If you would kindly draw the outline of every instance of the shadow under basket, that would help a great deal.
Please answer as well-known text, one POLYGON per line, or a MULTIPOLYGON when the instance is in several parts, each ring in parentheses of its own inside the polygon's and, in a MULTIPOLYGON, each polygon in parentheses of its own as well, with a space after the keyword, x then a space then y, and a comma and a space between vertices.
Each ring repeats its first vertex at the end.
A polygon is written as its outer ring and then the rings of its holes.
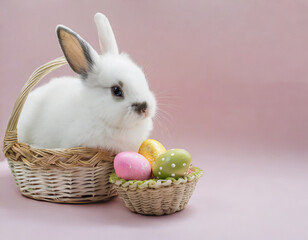
POLYGON ((81 147, 66 149, 39 149, 33 148, 26 144, 18 142, 17 133, 17 125, 20 114, 28 95, 35 85, 45 76, 50 72, 67 63, 64 57, 60 57, 38 68, 30 77, 21 91, 16 102, 5 134, 3 151, 7 159, 16 183, 20 191, 23 195, 34 199, 62 203, 88 203, 108 200, 117 195, 113 186, 109 181, 110 174, 114 171, 113 164, 115 153, 100 149, 81 147))
POLYGON ((193 171, 187 176, 176 179, 172 178, 162 179, 152 179, 143 181, 133 180, 127 181, 118 177, 114 172, 110 177, 110 182, 113 183, 121 199, 130 211, 145 215, 164 215, 171 214, 184 209, 188 202, 192 194, 199 179, 203 174, 202 170, 196 167, 192 167, 193 171))

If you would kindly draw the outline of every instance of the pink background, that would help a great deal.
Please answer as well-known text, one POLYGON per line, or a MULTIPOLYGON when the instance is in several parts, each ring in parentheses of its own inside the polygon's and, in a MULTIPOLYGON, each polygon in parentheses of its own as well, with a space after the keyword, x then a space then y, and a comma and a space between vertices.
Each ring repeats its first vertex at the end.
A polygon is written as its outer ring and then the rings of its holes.
MULTIPOLYGON (((98 41, 93 16, 99 10, 107 15, 113 27, 120 49, 130 54, 134 60, 144 68, 152 89, 157 96, 161 110, 158 114, 155 130, 152 137, 158 139, 168 148, 185 148, 191 152, 194 164, 204 169, 206 174, 199 184, 188 206, 183 212, 163 217, 146 217, 130 213, 118 199, 108 203, 85 205, 64 205, 39 202, 24 198, 19 194, 5 161, 0 161, 0 234, 7 239, 27 239, 72 238, 77 239, 115 237, 142 239, 173 238, 182 239, 192 238, 205 239, 308 239, 308 217, 308 106, 308 0, 267 0, 165 1, 161 0, 151 1, 59 1, 28 1, 0 0, 0 136, 2 140, 11 110, 21 88, 34 69, 48 61, 62 55, 55 33, 55 25, 64 24, 76 31, 98 50, 98 41)), ((47 77, 64 74, 73 75, 69 67, 64 67, 47 77)))

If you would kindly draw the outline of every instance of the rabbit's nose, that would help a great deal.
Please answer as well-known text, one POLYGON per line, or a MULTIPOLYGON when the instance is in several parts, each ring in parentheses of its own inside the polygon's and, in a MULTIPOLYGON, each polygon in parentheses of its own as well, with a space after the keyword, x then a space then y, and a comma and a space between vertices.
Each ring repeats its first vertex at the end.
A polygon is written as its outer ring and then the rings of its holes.
POLYGON ((148 108, 148 104, 145 102, 141 102, 143 103, 133 103, 132 106, 137 113, 142 114, 146 113, 148 108))

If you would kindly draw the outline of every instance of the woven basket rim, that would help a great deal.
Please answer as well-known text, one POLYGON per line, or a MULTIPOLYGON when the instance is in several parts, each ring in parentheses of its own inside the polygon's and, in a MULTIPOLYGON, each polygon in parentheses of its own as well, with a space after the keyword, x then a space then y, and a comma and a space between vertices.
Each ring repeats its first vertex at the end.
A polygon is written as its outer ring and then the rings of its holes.
POLYGON ((117 186, 127 190, 146 189, 155 189, 163 187, 171 186, 180 184, 193 181, 198 179, 203 176, 204 172, 204 171, 199 168, 195 166, 192 166, 192 167, 194 171, 188 175, 177 179, 170 177, 169 177, 165 179, 150 179, 142 181, 140 180, 126 180, 118 177, 114 171, 110 176, 109 181, 117 186))
POLYGON ((30 150, 35 151, 47 151, 51 153, 57 154, 58 153, 78 153, 81 151, 87 150, 91 150, 94 152, 101 152, 99 151, 109 152, 113 154, 111 155, 117 154, 112 152, 113 151, 103 149, 90 147, 80 147, 62 148, 39 148, 33 147, 28 144, 20 142, 15 143, 18 145, 22 145, 26 147, 30 150))
POLYGON ((47 168, 59 167, 67 169, 74 167, 93 167, 103 161, 112 162, 114 161, 115 153, 111 151, 97 148, 79 147, 70 148, 64 149, 52 149, 34 148, 27 144, 16 142, 5 154, 8 161, 18 162, 22 162, 28 166, 32 168, 38 168, 42 167, 47 168), (19 153, 20 158, 15 155, 11 155, 11 152, 19 153), (87 159, 77 158, 73 157, 76 156, 81 156, 87 159), (52 158, 52 156, 57 156, 56 158, 52 158), (51 157, 48 161, 47 159, 51 157))

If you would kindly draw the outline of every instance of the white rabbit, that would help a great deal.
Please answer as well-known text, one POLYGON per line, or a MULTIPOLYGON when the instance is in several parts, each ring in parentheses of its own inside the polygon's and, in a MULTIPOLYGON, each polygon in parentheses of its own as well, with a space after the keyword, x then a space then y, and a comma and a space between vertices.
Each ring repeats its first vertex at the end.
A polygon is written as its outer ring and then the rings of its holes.
POLYGON ((94 18, 97 26, 102 56, 98 54, 91 46, 78 35, 68 28, 60 25, 56 29, 60 45, 71 68, 80 75, 80 78, 64 77, 54 79, 30 93, 22 111, 18 124, 18 140, 34 147, 45 148, 67 148, 80 146, 95 147, 112 150, 117 152, 124 151, 138 151, 138 147, 149 135, 153 127, 152 119, 156 111, 156 100, 149 87, 143 71, 124 53, 119 53, 116 41, 108 19, 102 13, 97 13, 94 18))

